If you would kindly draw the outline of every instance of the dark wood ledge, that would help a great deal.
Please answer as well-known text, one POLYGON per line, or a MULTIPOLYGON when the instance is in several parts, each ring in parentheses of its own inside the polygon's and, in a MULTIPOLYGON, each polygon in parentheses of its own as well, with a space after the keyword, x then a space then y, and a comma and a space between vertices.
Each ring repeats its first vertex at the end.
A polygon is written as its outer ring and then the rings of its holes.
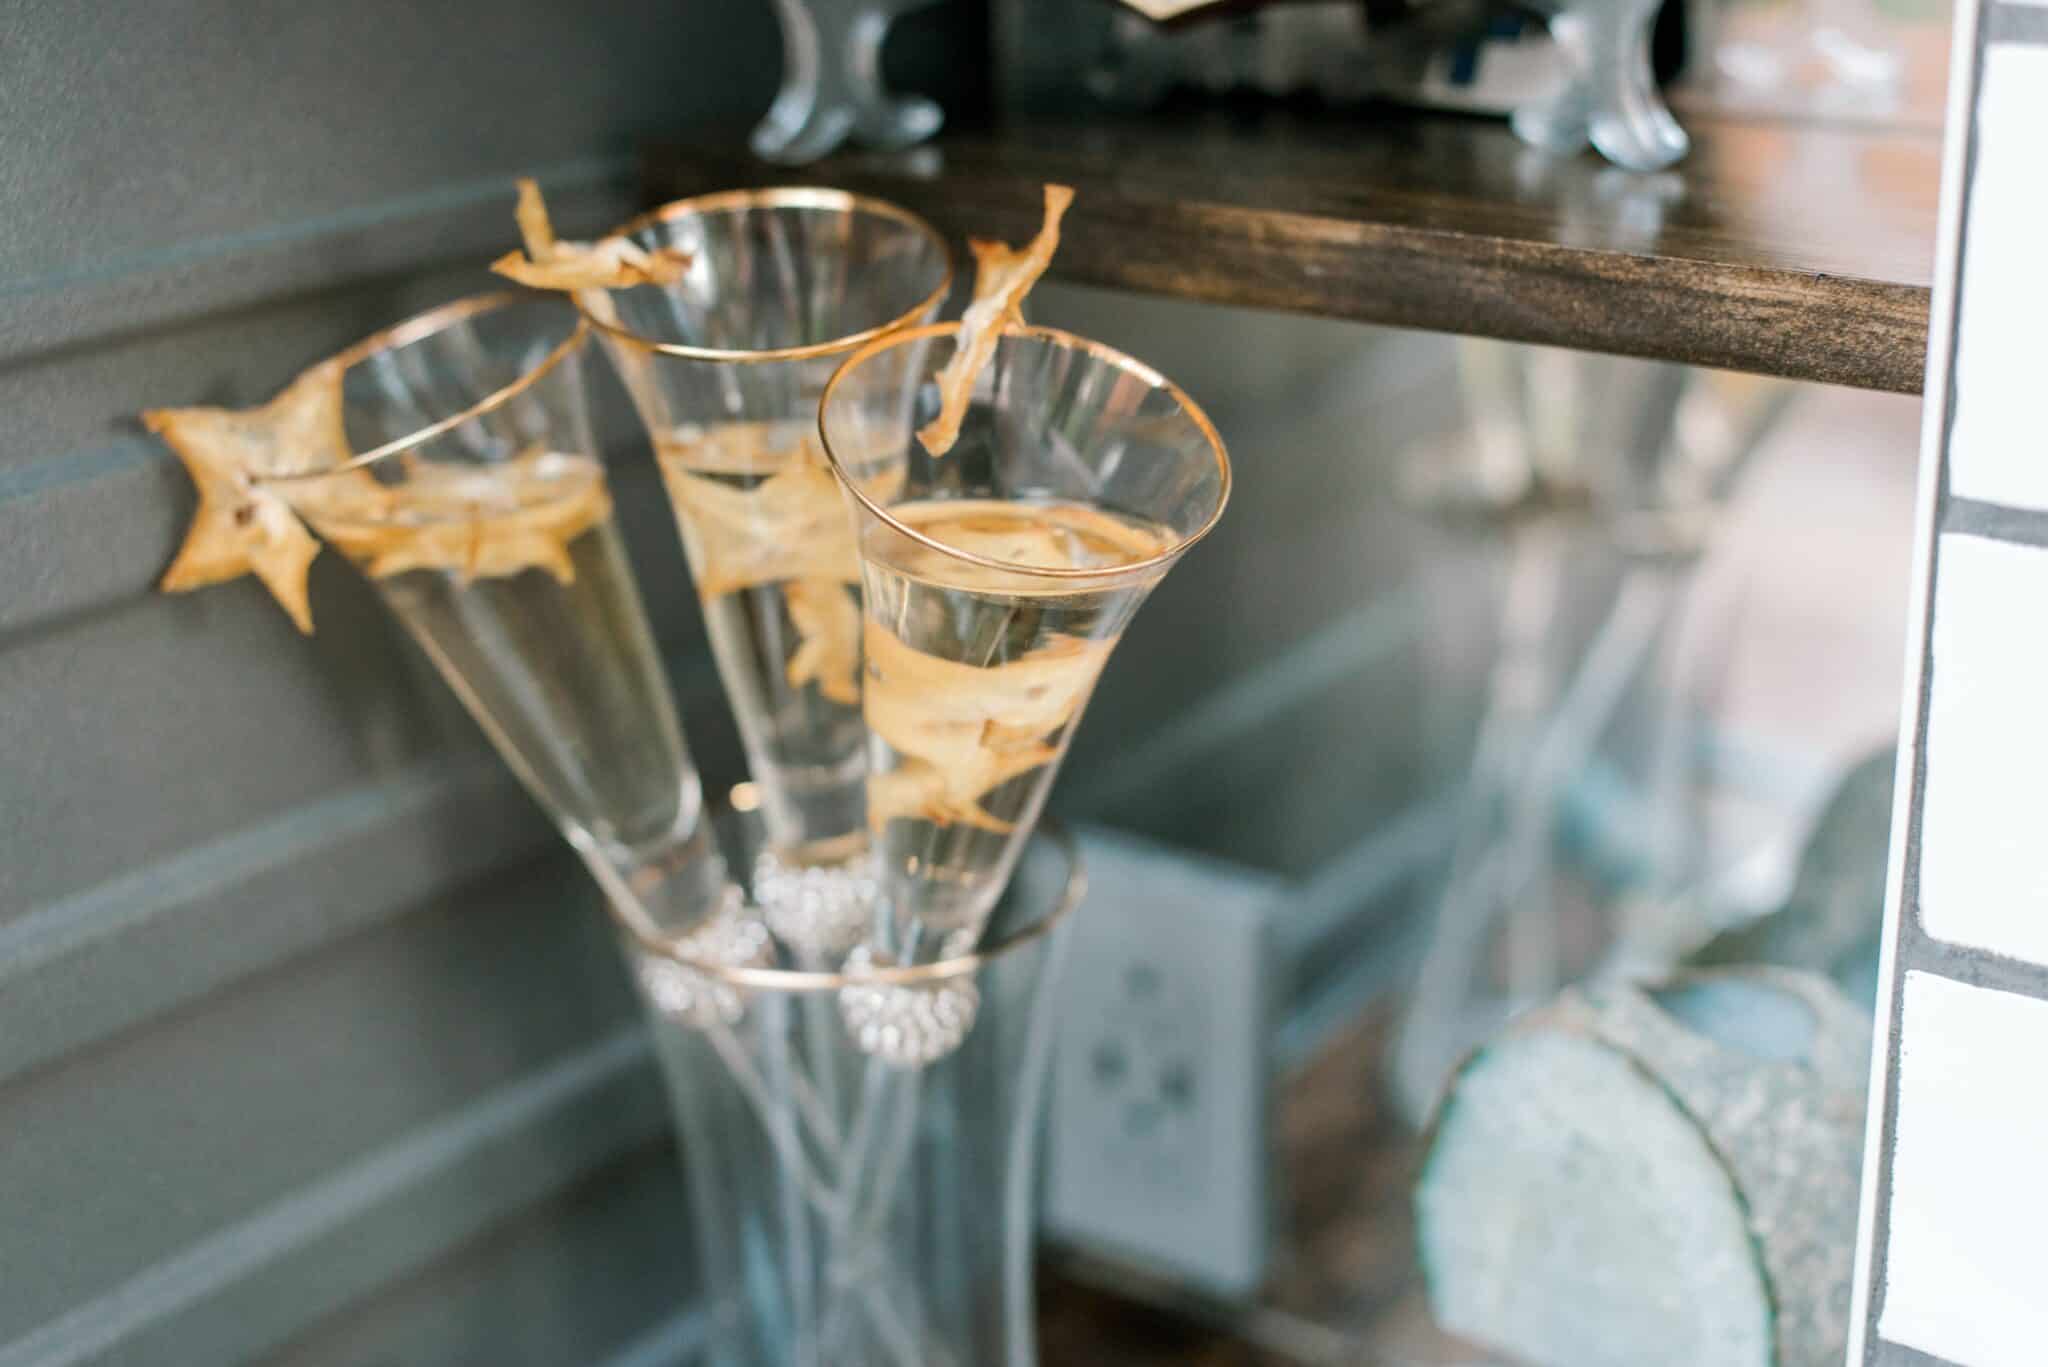
POLYGON ((1522 147, 1500 121, 1385 111, 1366 117, 1267 111, 1245 116, 1204 112, 1082 124, 1030 124, 956 133, 903 153, 846 152, 797 171, 758 163, 732 138, 716 148, 666 144, 647 153, 647 190, 653 203, 735 185, 818 183, 861 190, 910 206, 957 239, 972 234, 1022 241, 1039 219, 1039 183, 1060 180, 1080 191, 1054 272, 1066 280, 1223 303, 1664 359, 1899 392, 1919 392, 1924 363, 1940 145, 1931 130, 1890 133, 1847 127, 1688 116, 1696 150, 1675 172, 1645 176, 1620 171, 1591 156, 1557 159, 1522 147))

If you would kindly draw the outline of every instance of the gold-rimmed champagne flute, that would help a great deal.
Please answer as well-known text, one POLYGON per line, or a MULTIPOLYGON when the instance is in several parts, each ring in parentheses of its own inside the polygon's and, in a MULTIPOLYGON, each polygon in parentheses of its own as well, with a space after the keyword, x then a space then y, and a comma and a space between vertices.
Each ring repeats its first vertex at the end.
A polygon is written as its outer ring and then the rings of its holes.
POLYGON ((362 571, 465 704, 510 767, 614 896, 631 895, 678 930, 721 905, 724 873, 704 820, 700 781, 685 744, 668 680, 614 522, 611 497, 591 430, 583 373, 590 329, 571 307, 553 296, 504 291, 459 300, 383 330, 336 357, 346 449, 361 453, 334 467, 261 480, 362 571))
POLYGON ((976 383, 956 444, 936 458, 912 438, 913 408, 936 409, 939 374, 962 333, 951 323, 894 333, 858 348, 826 387, 819 418, 825 451, 853 513, 864 584, 864 714, 872 739, 867 816, 879 856, 886 954, 910 962, 978 936, 1037 818, 1096 680, 1134 613, 1179 558, 1217 523, 1228 497, 1231 472, 1222 439, 1197 404, 1158 372, 1104 345, 1050 328, 1013 326, 1002 333, 976 383))
MULTIPOLYGON (((932 316, 950 288, 951 265, 943 239, 923 221, 894 205, 838 191, 798 188, 713 194, 670 204, 620 227, 615 234, 650 252, 665 249, 688 263, 673 282, 576 296, 619 369, 648 430, 676 516, 716 659, 758 790, 767 837, 752 883, 772 926, 798 952, 841 953, 868 927, 874 882, 866 860, 866 740, 861 718, 859 564, 847 515, 819 445, 815 412, 826 381, 845 356, 865 343, 932 316)), ((907 411, 908 393, 896 396, 892 407, 907 411)))

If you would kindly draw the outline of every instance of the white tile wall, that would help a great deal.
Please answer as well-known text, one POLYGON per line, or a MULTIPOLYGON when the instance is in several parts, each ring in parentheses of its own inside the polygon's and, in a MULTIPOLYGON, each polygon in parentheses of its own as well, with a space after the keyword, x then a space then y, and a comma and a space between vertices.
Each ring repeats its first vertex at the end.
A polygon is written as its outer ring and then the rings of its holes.
MULTIPOLYGON (((1918 903, 1923 926, 1931 937, 2048 965, 2048 826, 2043 823, 2040 782, 2048 763, 2048 631, 2033 628, 2048 600, 2048 550, 1949 533, 1940 539, 1931 648, 1933 661, 1927 737, 1918 903)), ((2037 461, 2048 468, 2048 450, 2037 461)))
MULTIPOLYGON (((2048 999, 2048 888, 2048 828, 2040 796, 2048 758, 2048 632, 2037 627, 2048 599, 2048 549, 2027 545, 2026 516, 1991 519, 2014 528, 2005 541, 1940 528, 1986 525, 1981 513, 1937 500, 1920 514, 1937 532, 1918 563, 1933 566, 1918 764, 1917 848, 1893 854, 1908 896, 1893 914, 1918 919, 1927 939, 1896 926, 1886 939, 1897 973, 1878 1019, 1898 1010, 1896 1033, 1880 1049, 1852 1330, 1851 1367, 1922 1357, 1963 1367, 2027 1367, 2048 1362, 2048 999), (1961 978, 1995 979, 2012 991, 1972 985, 1961 978), (2028 965, 1986 961, 1979 950, 2028 965)), ((2048 448, 2042 445, 2039 411, 2048 369, 2048 166, 2041 154, 2048 117, 2048 50, 2037 24, 2047 0, 1965 0, 1957 5, 1957 80, 1950 82, 1949 159, 1967 130, 1974 154, 1967 165, 1948 164, 1941 212, 1945 233, 1959 233, 1960 260, 1943 252, 1933 314, 1939 330, 1953 313, 1954 339, 1937 330, 1930 353, 1928 395, 1948 394, 1953 419, 1944 432, 1933 409, 1923 452, 1949 496, 2034 513, 2048 512, 2048 448)))
POLYGON ((2048 1003, 1912 971, 1906 975, 1899 1074, 1899 1105, 1880 1331, 1884 1338, 1969 1367, 2038 1367, 2048 1350, 2048 1307, 2042 1234, 2048 1227, 2048 1003))
POLYGON ((1968 235, 1959 308, 1959 337, 1954 368, 1955 416, 1950 448, 1949 489, 1958 496, 2027 508, 2048 509, 2048 457, 2044 457, 2036 423, 2041 385, 2048 372, 2048 272, 2039 268, 2039 245, 2048 238, 2048 174, 2044 174, 2039 130, 2048 126, 2048 48, 1993 45, 1985 53, 1977 127, 1976 166, 1969 197, 1968 235))

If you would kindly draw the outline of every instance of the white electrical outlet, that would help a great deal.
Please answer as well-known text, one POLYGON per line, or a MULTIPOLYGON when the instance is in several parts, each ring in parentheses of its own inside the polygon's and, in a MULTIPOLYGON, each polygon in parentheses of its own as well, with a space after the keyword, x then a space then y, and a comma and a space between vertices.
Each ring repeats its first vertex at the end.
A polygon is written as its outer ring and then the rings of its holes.
POLYGON ((1224 1296, 1250 1295, 1263 1279, 1268 1249, 1268 958, 1262 930, 1283 885, 1279 879, 1108 832, 1090 831, 1081 839, 1090 892, 1074 923, 1061 996, 1061 1030, 1054 1068, 1046 1220, 1049 1231, 1063 1242, 1143 1263, 1224 1296))

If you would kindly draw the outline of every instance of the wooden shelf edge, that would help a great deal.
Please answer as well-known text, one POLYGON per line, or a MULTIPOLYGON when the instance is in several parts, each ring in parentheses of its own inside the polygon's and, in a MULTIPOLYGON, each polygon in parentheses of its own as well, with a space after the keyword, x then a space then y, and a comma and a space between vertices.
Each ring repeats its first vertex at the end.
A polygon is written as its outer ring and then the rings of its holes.
MULTIPOLYGON (((1643 357, 1902 393, 1920 392, 1931 294, 1923 279, 1882 279, 1832 264, 1892 266, 1913 257, 1918 221, 1890 234, 1881 253, 1840 228, 1861 206, 1841 205, 1814 225, 1811 252, 1796 233, 1803 206, 1779 183, 1763 189, 1748 168, 1793 146, 1821 161, 1890 150, 1880 139, 1804 131, 1733 129, 1697 172, 1635 181, 1585 158, 1529 190, 1526 153, 1498 124, 1438 118, 1395 127, 1389 153, 1360 131, 1223 132, 1156 120, 1119 130, 1050 128, 957 134, 901 153, 843 153, 806 168, 779 168, 748 157, 737 143, 653 146, 644 153, 645 188, 651 204, 734 186, 823 183, 884 197, 922 214, 957 241, 970 234, 1022 241, 1038 224, 1040 182, 1060 178, 1079 189, 1053 275, 1072 282, 1253 308, 1643 357), (1647 234, 1598 202, 1642 187, 1681 206, 1670 223, 1647 234), (1441 186, 1431 180, 1433 160, 1451 166, 1441 186), (1767 200, 1771 218, 1748 208, 1767 200)), ((1919 187, 1908 185, 1907 219, 1921 212, 1919 187)))

